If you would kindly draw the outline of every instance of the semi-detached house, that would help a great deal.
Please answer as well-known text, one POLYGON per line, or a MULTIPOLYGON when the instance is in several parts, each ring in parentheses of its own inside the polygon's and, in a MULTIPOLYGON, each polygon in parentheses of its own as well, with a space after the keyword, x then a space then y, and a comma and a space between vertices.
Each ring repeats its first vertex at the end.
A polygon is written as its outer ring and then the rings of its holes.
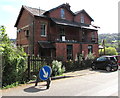
POLYGON ((30 55, 37 55, 51 57, 60 57, 66 60, 70 59, 75 60, 78 54, 83 53, 84 56, 87 56, 90 52, 97 56, 99 55, 98 52, 98 30, 97 26, 94 26, 90 23, 94 21, 84 9, 76 12, 75 13, 71 11, 70 7, 71 6, 67 3, 54 8, 47 11, 35 8, 33 8, 26 6, 22 6, 16 22, 15 27, 17 27, 17 46, 20 46, 24 48, 25 52, 29 54, 30 55))

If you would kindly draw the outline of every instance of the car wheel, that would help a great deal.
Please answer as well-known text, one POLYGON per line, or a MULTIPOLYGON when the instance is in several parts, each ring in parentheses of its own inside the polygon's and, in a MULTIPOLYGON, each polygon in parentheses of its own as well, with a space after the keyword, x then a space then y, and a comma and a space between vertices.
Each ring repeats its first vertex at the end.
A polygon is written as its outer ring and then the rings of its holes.
POLYGON ((107 66, 106 69, 106 71, 110 72, 111 71, 111 67, 107 66))
POLYGON ((114 68, 114 71, 117 71, 118 69, 118 67, 114 68))

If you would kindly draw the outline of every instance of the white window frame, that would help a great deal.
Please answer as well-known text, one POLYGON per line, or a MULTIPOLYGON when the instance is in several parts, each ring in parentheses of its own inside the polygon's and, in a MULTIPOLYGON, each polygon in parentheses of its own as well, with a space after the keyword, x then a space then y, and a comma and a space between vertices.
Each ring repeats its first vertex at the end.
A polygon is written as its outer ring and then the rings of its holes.
POLYGON ((84 18, 84 14, 81 13, 80 18, 80 22, 83 23, 85 22, 84 18))
POLYGON ((62 8, 61 7, 60 14, 62 19, 65 19, 65 10, 62 8))
POLYGON ((41 37, 46 37, 47 35, 47 23, 45 23, 41 22, 40 26, 40 33, 41 37), (43 26, 45 26, 44 34, 42 34, 42 27, 41 26, 45 25, 43 26))

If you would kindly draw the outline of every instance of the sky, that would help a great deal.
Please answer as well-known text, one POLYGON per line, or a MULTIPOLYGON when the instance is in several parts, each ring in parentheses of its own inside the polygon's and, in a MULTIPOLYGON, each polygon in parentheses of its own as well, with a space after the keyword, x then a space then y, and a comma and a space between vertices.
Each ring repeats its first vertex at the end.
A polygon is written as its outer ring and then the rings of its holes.
POLYGON ((108 33, 117 33, 118 31, 118 4, 119 0, 0 0, 0 25, 4 25, 6 28, 6 33, 8 34, 9 38, 15 39, 16 37, 16 28, 14 26, 16 22, 18 16, 21 8, 23 4, 24 5, 29 6, 35 8, 39 8, 47 11, 60 5, 64 3, 69 3, 71 7, 71 10, 74 12, 84 9, 94 20, 95 21, 91 23, 93 24, 100 27, 100 29, 98 31, 99 34, 108 33))

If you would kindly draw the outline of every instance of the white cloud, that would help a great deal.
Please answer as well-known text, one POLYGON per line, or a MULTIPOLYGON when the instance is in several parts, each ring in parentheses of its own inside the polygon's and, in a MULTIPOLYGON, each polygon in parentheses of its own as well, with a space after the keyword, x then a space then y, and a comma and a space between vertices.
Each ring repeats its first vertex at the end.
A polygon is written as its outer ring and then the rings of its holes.
POLYGON ((1 9, 2 10, 8 13, 8 12, 11 13, 16 13, 17 11, 17 10, 14 6, 10 5, 4 5, 0 7, 1 9))

